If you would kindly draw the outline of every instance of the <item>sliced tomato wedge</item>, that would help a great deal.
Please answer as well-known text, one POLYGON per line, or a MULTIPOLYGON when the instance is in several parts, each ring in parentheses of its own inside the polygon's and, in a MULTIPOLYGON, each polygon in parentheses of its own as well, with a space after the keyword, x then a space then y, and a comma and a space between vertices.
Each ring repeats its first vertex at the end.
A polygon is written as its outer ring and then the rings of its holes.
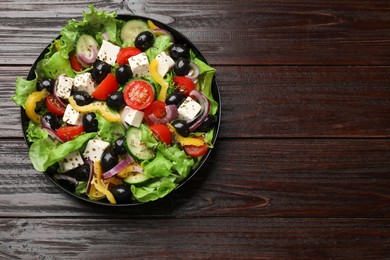
POLYGON ((80 63, 79 62, 75 54, 73 54, 72 56, 71 54, 70 60, 71 66, 74 71, 78 71, 78 72, 83 70, 84 69, 80 63))
POLYGON ((191 91, 195 89, 195 86, 191 79, 188 78, 184 76, 175 76, 173 79, 176 88, 180 91, 187 96, 188 96, 191 91))
POLYGON ((144 119, 148 125, 152 125, 155 123, 149 117, 149 115, 153 114, 157 119, 161 119, 165 117, 166 115, 166 111, 165 106, 167 105, 163 102, 158 100, 154 101, 144 110, 144 119))
POLYGON ((51 95, 47 96, 46 101, 46 105, 49 111, 59 116, 63 116, 65 112, 66 107, 65 107, 60 103, 58 101, 54 96, 52 93, 51 95))
POLYGON ((67 126, 61 127, 56 130, 57 135, 61 138, 64 142, 72 140, 82 133, 84 132, 84 126, 82 125, 78 126, 67 126))
POLYGON ((156 135, 158 139, 168 145, 170 145, 172 141, 172 134, 167 126, 163 124, 156 124, 151 126, 150 127, 151 131, 156 135))
POLYGON ((147 82, 143 80, 133 80, 128 83, 125 87, 123 92, 124 94, 124 99, 126 104, 130 107, 136 110, 142 110, 146 108, 153 102, 154 98, 154 92, 152 86, 147 82))
POLYGON ((135 47, 128 47, 121 49, 117 56, 117 63, 120 65, 128 64, 128 59, 133 56, 140 54, 142 51, 139 49, 135 47))
POLYGON ((99 100, 106 100, 109 94, 113 93, 113 92, 117 91, 118 87, 118 83, 114 74, 110 73, 104 79, 98 86, 92 94, 92 97, 99 100))
MULTIPOLYGON (((205 144, 201 146, 187 145, 183 147, 187 155, 195 157, 199 157, 205 155, 208 150, 208 146, 206 142, 205 144)), ((198 137, 195 138, 202 139, 204 138, 198 137)))

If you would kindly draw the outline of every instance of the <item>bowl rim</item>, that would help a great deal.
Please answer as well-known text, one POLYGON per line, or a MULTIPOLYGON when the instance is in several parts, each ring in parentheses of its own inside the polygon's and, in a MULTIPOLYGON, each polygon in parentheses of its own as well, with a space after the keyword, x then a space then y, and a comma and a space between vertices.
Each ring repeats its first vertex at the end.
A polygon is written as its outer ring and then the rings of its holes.
MULTIPOLYGON (((178 184, 171 192, 162 198, 148 202, 140 202, 134 201, 133 203, 113 204, 105 202, 91 200, 87 197, 80 196, 67 189, 57 181, 54 178, 48 171, 43 172, 47 178, 49 178, 56 186, 69 195, 77 200, 80 200, 94 205, 114 207, 130 207, 144 205, 148 203, 159 201, 164 198, 166 198, 186 184, 195 174, 199 172, 206 161, 214 149, 209 149, 197 165, 196 169, 192 170, 185 179, 178 184)), ((127 21, 133 19, 140 19, 145 21, 150 20, 159 27, 169 31, 180 43, 184 43, 192 49, 197 57, 208 65, 210 65, 198 48, 185 36, 170 26, 152 18, 133 14, 117 14, 116 19, 127 21)), ((215 75, 214 75, 211 88, 214 99, 218 102, 217 121, 214 130, 214 134, 212 142, 213 146, 215 145, 219 132, 221 121, 221 96, 218 83, 215 75)), ((36 79, 35 70, 38 63, 48 51, 48 49, 54 40, 60 38, 60 35, 52 41, 40 54, 31 67, 31 68, 26 79, 31 80, 36 79)), ((20 107, 20 113, 22 130, 25 141, 29 148, 32 143, 28 141, 26 131, 28 126, 29 120, 23 107, 20 107)))

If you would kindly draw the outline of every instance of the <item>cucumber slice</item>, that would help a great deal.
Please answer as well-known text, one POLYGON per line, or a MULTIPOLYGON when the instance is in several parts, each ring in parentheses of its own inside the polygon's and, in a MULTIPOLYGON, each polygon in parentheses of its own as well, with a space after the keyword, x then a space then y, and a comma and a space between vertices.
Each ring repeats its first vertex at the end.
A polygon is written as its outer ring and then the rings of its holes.
POLYGON ((128 20, 122 28, 121 33, 121 39, 123 43, 128 44, 133 44, 138 34, 144 31, 151 31, 151 30, 145 21, 139 20, 128 20))
POLYGON ((97 41, 90 35, 85 34, 81 35, 77 41, 76 46, 76 55, 82 54, 86 59, 91 59, 98 54, 93 52, 96 51, 99 49, 99 45, 97 41), (94 49, 93 51, 93 47, 96 47, 95 51, 94 49))
POLYGON ((151 159, 155 157, 155 152, 151 149, 149 149, 141 139, 141 130, 137 128, 133 127, 129 128, 126 134, 126 141, 125 143, 128 150, 131 154, 141 160, 147 160, 151 159))
POLYGON ((131 172, 129 176, 123 179, 124 182, 128 184, 139 184, 144 182, 150 179, 146 174, 138 172, 131 172))

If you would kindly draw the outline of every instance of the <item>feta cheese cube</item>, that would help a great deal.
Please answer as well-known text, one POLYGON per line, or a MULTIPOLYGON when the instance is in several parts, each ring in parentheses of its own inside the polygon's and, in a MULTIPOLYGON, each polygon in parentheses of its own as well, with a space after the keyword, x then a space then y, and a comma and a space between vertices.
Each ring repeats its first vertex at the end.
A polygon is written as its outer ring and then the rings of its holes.
POLYGON ((85 73, 79 74, 78 73, 74 79, 73 85, 73 89, 76 91, 82 91, 87 92, 90 96, 95 90, 95 84, 92 78, 91 73, 87 72, 85 73))
POLYGON ((83 114, 74 109, 70 104, 68 104, 65 110, 64 116, 63 117, 63 121, 68 124, 75 125, 80 125, 82 124, 81 120, 82 121, 83 114))
POLYGON ((137 110, 135 110, 127 106, 126 106, 122 112, 121 117, 125 119, 123 120, 128 124, 135 127, 139 127, 142 122, 144 114, 144 112, 137 110))
POLYGON ((65 172, 71 170, 80 166, 84 164, 83 158, 82 158, 80 153, 78 151, 74 151, 66 156, 63 160, 59 162, 60 168, 62 172, 65 172))
POLYGON ((73 84, 73 78, 68 77, 64 75, 60 75, 57 79, 56 86, 55 85, 57 96, 64 99, 68 99, 70 97, 73 84))
POLYGON ((102 160, 101 159, 101 157, 104 151, 110 144, 110 143, 97 139, 92 139, 88 141, 86 148, 83 154, 84 158, 90 159, 90 160, 94 162, 102 160))
POLYGON ((158 63, 157 70, 159 74, 163 77, 164 77, 167 72, 172 69, 175 63, 173 59, 168 55, 164 52, 161 52, 161 53, 157 55, 155 59, 156 59, 158 63))
POLYGON ((201 107, 199 103, 198 103, 190 97, 187 97, 185 101, 179 106, 178 111, 178 118, 181 119, 188 121, 189 120, 193 120, 198 114, 201 110, 201 107))
POLYGON ((130 67, 134 76, 145 76, 149 75, 149 62, 147 56, 145 52, 143 52, 139 54, 131 57, 128 59, 130 67))
POLYGON ((120 50, 120 47, 109 42, 105 40, 104 39, 102 45, 100 48, 98 53, 97 58, 98 59, 107 63, 111 65, 113 65, 116 61, 117 56, 120 50))

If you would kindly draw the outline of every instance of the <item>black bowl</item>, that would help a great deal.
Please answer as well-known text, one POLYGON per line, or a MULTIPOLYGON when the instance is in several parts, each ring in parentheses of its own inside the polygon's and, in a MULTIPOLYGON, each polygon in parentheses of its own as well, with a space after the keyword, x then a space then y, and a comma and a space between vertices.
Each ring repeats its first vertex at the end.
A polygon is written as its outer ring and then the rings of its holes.
MULTIPOLYGON (((183 35, 174 29, 167 25, 150 18, 134 15, 118 15, 116 19, 127 21, 133 19, 141 19, 146 21, 149 20, 153 21, 159 28, 167 30, 174 36, 176 43, 186 44, 196 55, 200 59, 206 63, 209 64, 196 46, 192 43, 183 35)), ((99 201, 94 201, 82 196, 77 195, 68 187, 64 184, 59 182, 53 177, 53 173, 48 170, 44 174, 63 191, 76 198, 86 202, 98 205, 122 207, 133 206, 144 204, 143 202, 137 202, 122 204, 111 204, 107 201, 103 200, 99 201)), ((213 145, 215 144, 219 130, 221 119, 221 100, 219 88, 215 76, 212 83, 212 93, 215 100, 219 104, 217 114, 217 120, 214 137, 212 141, 213 145)), ((182 181, 171 193, 175 192, 176 190, 180 188, 199 171, 209 156, 213 149, 209 149, 202 159, 198 164, 196 169, 192 170, 185 180, 182 181)), ((32 144, 27 140, 26 131, 28 127, 29 120, 24 109, 21 107, 21 120, 23 132, 26 143, 30 146, 32 144)), ((27 80, 33 80, 35 77, 35 69, 38 63, 48 51, 49 44, 36 60, 31 68, 27 77, 27 80)))

